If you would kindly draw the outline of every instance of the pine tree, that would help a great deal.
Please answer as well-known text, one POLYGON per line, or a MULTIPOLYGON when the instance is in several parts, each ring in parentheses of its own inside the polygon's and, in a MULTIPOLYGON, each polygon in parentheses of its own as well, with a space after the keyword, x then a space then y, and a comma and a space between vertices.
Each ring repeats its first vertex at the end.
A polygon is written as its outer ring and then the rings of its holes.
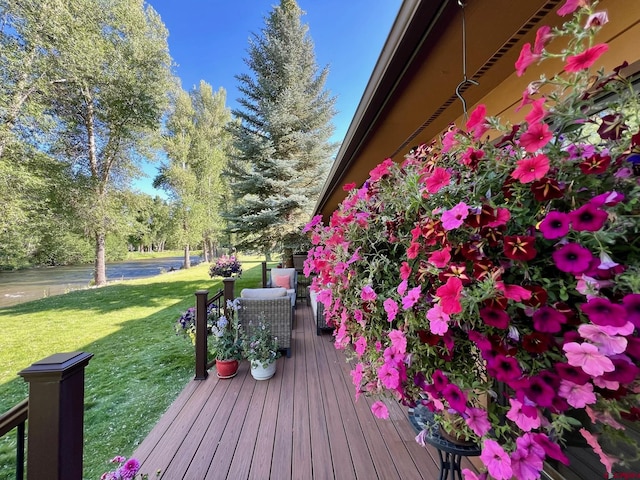
POLYGON ((267 254, 277 248, 295 248, 301 237, 300 230, 309 219, 337 147, 329 140, 334 130, 331 120, 335 112, 335 100, 324 87, 329 67, 319 69, 316 63, 313 43, 308 33, 308 26, 301 22, 302 11, 294 0, 281 0, 266 19, 261 35, 254 34, 249 42, 248 57, 244 60, 254 75, 245 73, 236 76, 243 97, 238 100, 241 108, 232 111, 239 121, 232 126, 235 147, 227 172, 233 202, 226 213, 230 233, 236 234, 237 246, 242 249, 258 249, 267 254))

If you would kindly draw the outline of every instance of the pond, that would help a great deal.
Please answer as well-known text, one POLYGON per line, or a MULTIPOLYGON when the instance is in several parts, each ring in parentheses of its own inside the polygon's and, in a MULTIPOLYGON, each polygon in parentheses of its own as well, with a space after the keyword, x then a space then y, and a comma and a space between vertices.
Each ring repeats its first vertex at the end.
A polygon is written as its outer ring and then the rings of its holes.
MULTIPOLYGON (((0 272, 0 307, 6 307, 42 298, 88 287, 93 279, 93 265, 81 265, 77 266, 69 266, 47 267, 28 269, 11 272, 0 272)), ((129 261, 107 263, 107 281, 142 278, 154 276, 164 272, 181 268, 183 261, 183 257, 167 257, 129 261)), ((200 258, 191 258, 192 265, 197 264, 200 258)))

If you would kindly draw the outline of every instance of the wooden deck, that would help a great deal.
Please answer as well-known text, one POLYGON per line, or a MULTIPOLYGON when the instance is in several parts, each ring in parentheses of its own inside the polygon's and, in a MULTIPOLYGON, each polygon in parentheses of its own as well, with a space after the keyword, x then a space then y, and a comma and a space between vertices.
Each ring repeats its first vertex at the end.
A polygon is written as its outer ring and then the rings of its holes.
MULTIPOLYGON (((371 400, 363 397, 355 403, 354 391, 344 353, 335 349, 330 334, 316 335, 311 310, 304 301, 298 301, 292 343, 292 357, 278 359, 277 374, 268 381, 254 381, 250 374, 248 362, 242 362, 237 376, 229 380, 219 380, 213 370, 207 380, 190 382, 134 453, 142 464, 142 471, 149 473, 151 479, 156 470, 161 470, 160 477, 167 480, 184 479, 200 480, 205 479, 364 479, 438 479, 437 452, 421 447, 414 441, 415 433, 407 417, 407 409, 392 401, 386 401, 390 411, 390 420, 378 420, 370 411, 371 400)), ((465 458, 463 465, 471 466, 465 458)))

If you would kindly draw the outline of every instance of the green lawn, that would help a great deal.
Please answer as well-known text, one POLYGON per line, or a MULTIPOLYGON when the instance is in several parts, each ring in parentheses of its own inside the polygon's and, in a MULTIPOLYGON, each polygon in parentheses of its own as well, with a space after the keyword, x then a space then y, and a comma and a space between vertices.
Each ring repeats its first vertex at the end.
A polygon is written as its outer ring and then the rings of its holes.
MULTIPOLYGON (((184 338, 175 334, 174 323, 182 312, 195 304, 195 290, 206 289, 212 294, 221 288, 221 279, 208 278, 208 263, 188 269, 139 280, 119 282, 102 288, 76 291, 15 306, 0 309, 0 327, 2 334, 0 357, 0 412, 5 412, 28 395, 27 385, 16 373, 35 362, 56 352, 86 351, 95 355, 86 368, 84 475, 84 479, 97 479, 109 466, 105 463, 116 454, 129 456, 194 374, 194 354, 192 345, 184 338)), ((15 432, 0 439, 0 479, 15 477, 15 432)), ((236 295, 242 288, 260 286, 261 267, 259 259, 241 257, 244 273, 236 283, 236 295)))

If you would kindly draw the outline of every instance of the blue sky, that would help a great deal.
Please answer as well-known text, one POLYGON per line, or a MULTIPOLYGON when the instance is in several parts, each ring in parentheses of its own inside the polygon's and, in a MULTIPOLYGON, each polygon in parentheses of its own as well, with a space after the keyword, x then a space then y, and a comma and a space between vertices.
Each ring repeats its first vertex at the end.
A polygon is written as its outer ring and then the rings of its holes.
MULTIPOLYGON (((259 34, 264 26, 264 20, 278 0, 146 0, 160 15, 169 32, 169 49, 176 65, 175 72, 180 78, 184 89, 189 90, 203 79, 216 90, 222 86, 227 92, 227 106, 235 109, 239 95, 235 74, 251 73, 243 60, 247 55, 248 40, 252 33, 259 34)), ((297 0, 301 8, 306 13, 301 20, 309 26, 309 33, 315 45, 316 60, 319 67, 330 66, 326 87, 337 98, 336 107, 338 112, 334 119, 336 130, 333 140, 340 142, 345 135, 401 4, 402 0, 297 0)), ((151 177, 134 183, 136 188, 151 194, 157 194, 150 185, 151 177)), ((151 176, 156 174, 156 165, 148 165, 144 170, 151 176)))

